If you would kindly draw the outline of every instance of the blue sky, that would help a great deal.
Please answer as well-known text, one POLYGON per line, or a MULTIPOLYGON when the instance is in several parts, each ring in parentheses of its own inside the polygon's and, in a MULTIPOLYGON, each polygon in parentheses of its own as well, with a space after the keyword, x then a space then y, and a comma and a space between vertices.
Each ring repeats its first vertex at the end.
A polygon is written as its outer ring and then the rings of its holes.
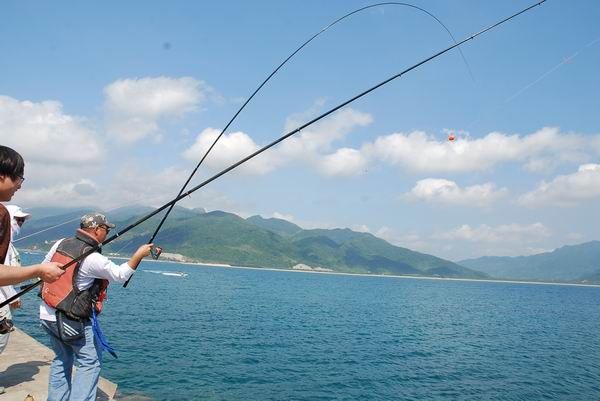
MULTIPOLYGON (((598 121, 600 77, 600 2, 548 0, 545 4, 462 46, 468 67, 457 51, 450 52, 372 93, 202 189, 181 204, 185 206, 286 218, 305 228, 347 227, 372 233, 400 246, 455 260, 484 255, 525 255, 600 238, 596 217, 600 195, 600 129, 598 121), (449 143, 448 132, 458 138, 449 143)), ((21 151, 27 162, 25 183, 12 202, 25 207, 97 205, 105 209, 141 203, 157 206, 174 197, 207 146, 261 81, 296 47, 338 17, 370 3, 365 1, 207 2, 176 1, 62 2, 4 1, 0 6, 0 142, 21 151)), ((386 5, 359 13, 328 30, 287 64, 243 111, 191 183, 197 183, 274 139, 358 93, 451 44, 451 37, 430 17, 409 7, 386 5)), ((533 3, 519 1, 413 1, 442 20, 459 40, 533 3)))

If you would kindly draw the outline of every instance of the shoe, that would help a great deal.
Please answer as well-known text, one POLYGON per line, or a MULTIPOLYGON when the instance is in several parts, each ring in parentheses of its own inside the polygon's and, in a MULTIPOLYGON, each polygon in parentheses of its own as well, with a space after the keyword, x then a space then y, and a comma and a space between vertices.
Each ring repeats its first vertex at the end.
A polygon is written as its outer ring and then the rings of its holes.
POLYGON ((0 394, 6 393, 5 392, 5 388, 4 387, 0 387, 0 394))

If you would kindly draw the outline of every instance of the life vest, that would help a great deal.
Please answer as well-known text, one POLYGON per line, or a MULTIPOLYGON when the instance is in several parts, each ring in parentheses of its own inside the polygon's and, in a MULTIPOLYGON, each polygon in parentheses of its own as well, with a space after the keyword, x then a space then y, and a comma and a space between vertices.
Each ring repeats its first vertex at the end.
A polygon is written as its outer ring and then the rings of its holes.
MULTIPOLYGON (((43 283, 40 295, 44 302, 55 309, 63 311, 69 317, 75 319, 88 319, 92 317, 92 306, 98 315, 102 310, 103 302, 106 298, 108 284, 108 280, 95 279, 91 287, 84 290, 79 290, 76 284, 76 279, 83 259, 67 268, 64 274, 56 281, 52 283, 43 283)), ((50 261, 65 265, 85 253, 99 243, 83 230, 77 230, 75 237, 65 239, 60 243, 50 261)))

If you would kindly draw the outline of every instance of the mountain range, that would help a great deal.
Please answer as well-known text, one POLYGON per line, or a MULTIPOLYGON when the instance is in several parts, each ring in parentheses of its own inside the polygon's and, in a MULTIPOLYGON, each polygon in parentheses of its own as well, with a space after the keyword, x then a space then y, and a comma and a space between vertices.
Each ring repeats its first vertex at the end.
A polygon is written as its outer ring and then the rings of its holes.
MULTIPOLYGON (((230 265, 289 269, 299 265, 342 272, 464 278, 483 278, 600 284, 600 240, 576 245, 565 246, 552 251, 529 256, 508 257, 488 256, 455 262, 393 245, 371 234, 344 229, 306 229, 282 219, 253 216, 245 219, 235 214, 222 211, 206 212, 203 208, 191 209, 176 206, 154 241, 168 253, 182 255, 186 260, 230 265)), ((28 210, 33 216, 24 226, 17 247, 47 250, 55 240, 71 235, 78 226, 80 216, 97 208, 36 208, 28 210)), ((104 253, 128 255, 149 239, 163 213, 160 213, 104 247, 104 253)), ((155 209, 144 206, 131 206, 107 212, 109 219, 117 224, 117 229, 123 229, 155 209)))
MULTIPOLYGON (((196 261, 243 266, 289 269, 301 265, 341 272, 443 277, 482 278, 486 275, 444 259, 393 245, 368 233, 356 232, 349 229, 318 229, 306 230, 286 220, 253 216, 245 219, 235 214, 222 211, 207 212, 202 209, 188 209, 177 206, 166 221, 155 241, 168 253, 179 254, 196 261)), ((23 228, 18 246, 27 248, 48 249, 55 240, 72 234, 78 226, 78 217, 95 208, 56 209, 54 214, 50 208, 28 210, 33 216, 23 228)), ((148 241, 162 214, 158 214, 104 247, 104 253, 130 254, 140 245, 148 241)), ((107 212, 107 216, 121 229, 128 226, 153 209, 142 206, 134 206, 107 212)))
POLYGON ((507 257, 493 257, 489 256, 459 261, 460 265, 483 272, 495 278, 502 278, 524 280, 534 280, 600 283, 600 241, 592 241, 577 245, 564 246, 553 251, 529 256, 507 257))

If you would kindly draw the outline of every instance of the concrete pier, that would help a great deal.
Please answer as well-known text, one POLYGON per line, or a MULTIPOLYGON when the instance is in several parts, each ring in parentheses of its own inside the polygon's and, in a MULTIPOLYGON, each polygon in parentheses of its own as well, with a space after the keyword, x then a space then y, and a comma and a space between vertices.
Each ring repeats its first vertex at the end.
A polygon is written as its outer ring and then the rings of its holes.
MULTIPOLYGON (((30 394, 35 401, 46 401, 47 397, 48 378, 50 364, 54 357, 54 352, 17 328, 11 333, 8 345, 4 352, 0 355, 0 387, 5 387, 5 393, 0 395, 0 401, 23 401, 30 394)), ((118 386, 101 377, 99 385, 96 401, 113 401, 118 386)))

